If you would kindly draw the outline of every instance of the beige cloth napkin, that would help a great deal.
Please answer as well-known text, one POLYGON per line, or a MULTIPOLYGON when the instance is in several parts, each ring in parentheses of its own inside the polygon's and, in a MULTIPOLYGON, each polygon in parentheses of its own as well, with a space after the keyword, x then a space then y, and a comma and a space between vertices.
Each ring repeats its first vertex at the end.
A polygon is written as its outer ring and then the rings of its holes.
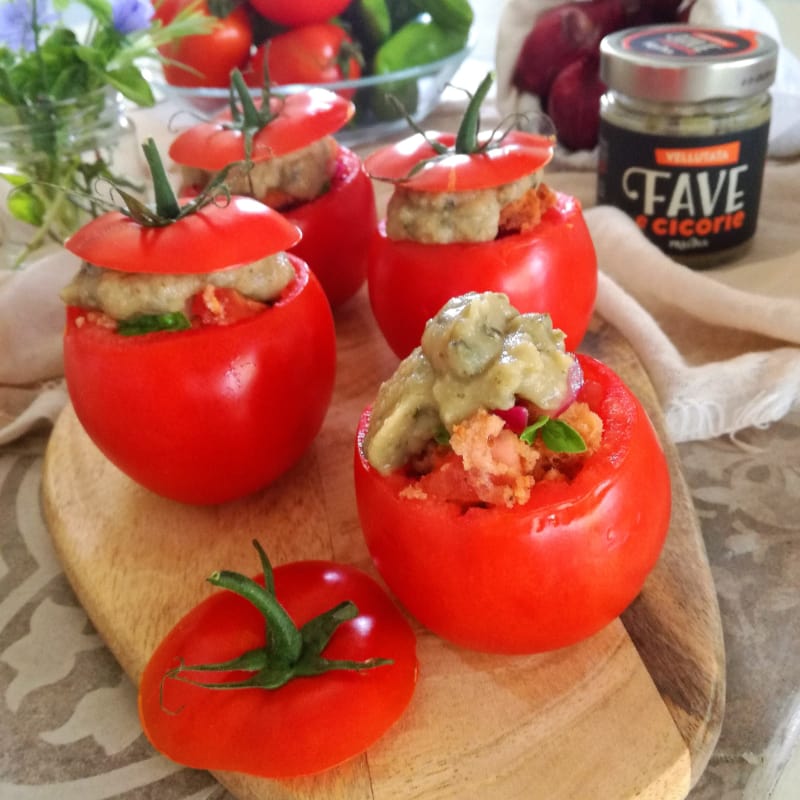
MULTIPOLYGON (((800 296, 771 297, 729 286, 709 274, 693 272, 673 262, 645 239, 631 219, 616 209, 604 205, 585 212, 601 265, 596 312, 619 329, 636 351, 655 386, 665 414, 668 432, 675 441, 706 439, 775 421, 800 404, 800 296)), ((800 251, 770 261, 748 264, 747 268, 760 275, 775 277, 800 269, 800 251)))

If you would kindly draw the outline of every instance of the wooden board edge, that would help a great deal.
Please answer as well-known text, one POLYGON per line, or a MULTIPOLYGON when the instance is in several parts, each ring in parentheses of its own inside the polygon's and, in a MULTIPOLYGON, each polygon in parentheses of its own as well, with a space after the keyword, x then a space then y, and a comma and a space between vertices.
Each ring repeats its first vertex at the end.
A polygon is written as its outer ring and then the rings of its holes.
MULTIPOLYGON (((659 690, 691 754, 693 787, 706 768, 720 736, 725 707, 726 675, 724 638, 717 596, 701 530, 691 497, 691 493, 680 466, 680 456, 667 431, 665 419, 654 388, 641 362, 631 349, 628 357, 632 363, 621 368, 622 377, 642 402, 659 436, 669 464, 673 496, 672 520, 667 540, 658 564, 635 601, 621 616, 622 622, 659 690), (696 620, 696 626, 668 629, 670 594, 664 589, 668 580, 673 586, 680 582, 685 588, 681 603, 681 613, 696 620), (692 674, 695 683, 691 685, 680 678, 692 674), (687 546, 695 553, 695 559, 686 559, 687 546), (701 682, 705 689, 698 691, 697 682, 701 682)), ((596 317, 589 332, 592 352, 602 360, 604 346, 614 337, 607 334, 610 328, 619 337, 615 327, 596 317)))

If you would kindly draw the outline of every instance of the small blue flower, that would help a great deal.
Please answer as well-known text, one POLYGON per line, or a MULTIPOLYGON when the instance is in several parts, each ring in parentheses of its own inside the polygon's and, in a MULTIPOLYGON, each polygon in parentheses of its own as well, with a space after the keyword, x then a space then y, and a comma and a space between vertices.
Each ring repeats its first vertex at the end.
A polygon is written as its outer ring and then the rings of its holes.
POLYGON ((23 50, 31 53, 36 47, 36 39, 34 29, 34 10, 39 29, 58 21, 59 17, 50 7, 49 0, 39 0, 35 3, 30 0, 3 0, 0 10, 0 44, 4 45, 10 50, 14 52, 23 50))
POLYGON ((114 28, 122 35, 131 34, 149 27, 150 22, 154 14, 154 8, 150 0, 112 0, 112 18, 114 28))

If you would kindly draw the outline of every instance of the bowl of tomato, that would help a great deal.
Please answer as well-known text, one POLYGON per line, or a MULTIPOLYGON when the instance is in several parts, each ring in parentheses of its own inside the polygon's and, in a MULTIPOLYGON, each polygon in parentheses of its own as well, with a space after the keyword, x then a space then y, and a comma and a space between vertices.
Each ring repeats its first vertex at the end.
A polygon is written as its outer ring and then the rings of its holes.
MULTIPOLYGON (((245 0, 226 14, 218 1, 199 5, 200 12, 218 17, 210 33, 187 37, 162 47, 163 64, 149 75, 157 96, 206 114, 216 114, 228 104, 231 71, 240 70, 256 98, 268 79, 272 94, 292 94, 321 86, 354 101, 356 112, 348 125, 336 134, 343 144, 355 144, 406 129, 406 115, 419 122, 432 112, 446 87, 475 45, 476 37, 472 29, 473 13, 468 0, 416 0, 412 3, 364 3, 357 0, 327 0, 323 2, 276 3, 271 0, 245 0)), ((165 23, 173 19, 190 0, 168 0, 160 5, 157 14, 165 23)))

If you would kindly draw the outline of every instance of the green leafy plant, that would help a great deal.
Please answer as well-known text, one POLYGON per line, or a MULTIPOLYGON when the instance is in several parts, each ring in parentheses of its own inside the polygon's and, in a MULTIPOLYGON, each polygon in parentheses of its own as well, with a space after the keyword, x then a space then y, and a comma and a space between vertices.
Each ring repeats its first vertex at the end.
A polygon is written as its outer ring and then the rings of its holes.
MULTIPOLYGON (((190 4, 167 25, 155 19, 151 0, 81 0, 87 20, 75 29, 64 24, 62 15, 71 3, 63 0, 0 0, 0 130, 2 134, 0 174, 13 188, 8 195, 7 208, 14 219, 32 226, 23 250, 14 259, 20 264, 32 251, 47 241, 61 242, 95 211, 94 206, 80 207, 76 198, 88 194, 97 178, 115 178, 115 183, 125 182, 112 174, 103 136, 120 118, 119 95, 139 106, 151 106, 156 100, 141 66, 149 59, 158 60, 158 47, 183 36, 206 33, 214 22, 190 4)), ((112 134, 106 134, 105 141, 114 143, 112 134)))

